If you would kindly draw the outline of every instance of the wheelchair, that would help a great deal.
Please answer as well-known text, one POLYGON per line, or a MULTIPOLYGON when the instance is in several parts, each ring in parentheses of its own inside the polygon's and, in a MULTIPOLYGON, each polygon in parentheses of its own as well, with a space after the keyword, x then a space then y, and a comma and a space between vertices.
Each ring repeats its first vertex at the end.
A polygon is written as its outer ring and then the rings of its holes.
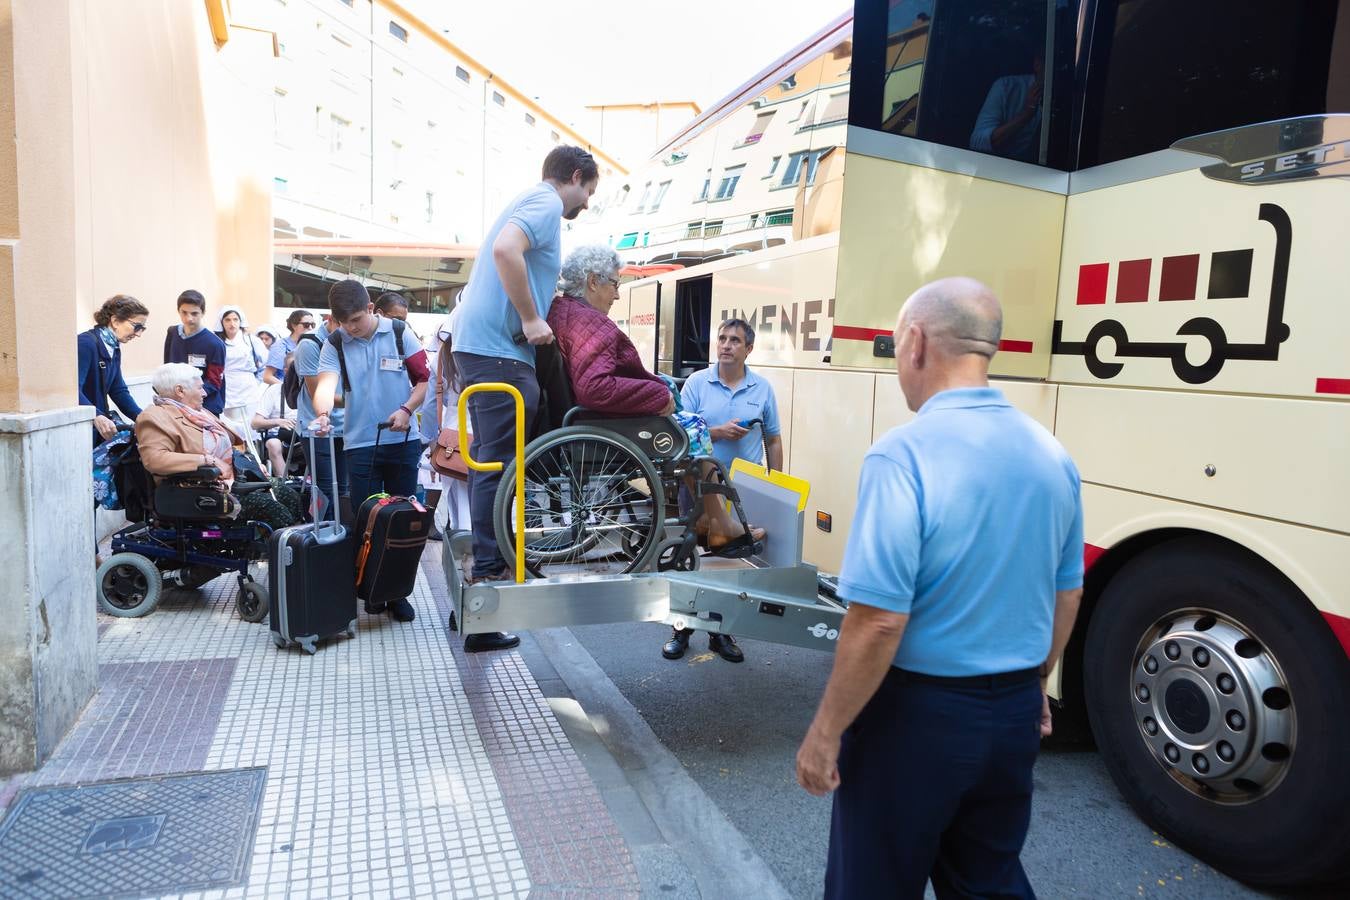
POLYGON ((156 608, 166 587, 196 590, 223 573, 234 572, 240 585, 235 607, 242 620, 254 623, 266 620, 270 606, 267 588, 252 573, 257 564, 266 560, 271 527, 261 522, 240 521, 240 494, 270 489, 270 482, 236 482, 229 493, 216 480, 220 473, 215 467, 200 467, 194 472, 164 477, 157 485, 140 461, 134 437, 112 466, 129 523, 111 537, 112 554, 99 565, 95 577, 100 610, 115 617, 142 617, 156 608))
MULTIPOLYGON (((716 459, 692 454, 688 436, 674 416, 609 417, 574 405, 569 384, 545 383, 544 364, 540 364, 542 406, 567 409, 559 427, 540 434, 527 444, 524 457, 525 568, 534 578, 571 574, 602 575, 657 570, 695 571, 700 565, 697 525, 705 496, 716 495, 728 501, 745 532, 714 553, 722 557, 749 557, 763 552, 762 542, 753 541, 740 500, 722 465, 716 459)), ((492 522, 500 551, 509 566, 515 566, 516 466, 514 459, 504 470, 495 499, 492 522)))

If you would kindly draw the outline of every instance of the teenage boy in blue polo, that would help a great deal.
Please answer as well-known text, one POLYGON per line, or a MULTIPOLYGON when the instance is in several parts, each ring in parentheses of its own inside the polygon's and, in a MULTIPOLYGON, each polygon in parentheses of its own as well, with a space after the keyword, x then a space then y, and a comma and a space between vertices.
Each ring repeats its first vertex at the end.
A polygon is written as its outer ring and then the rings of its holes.
MULTIPOLYGON (((337 504, 341 517, 342 499, 350 497, 343 434, 345 422, 344 409, 335 398, 335 407, 328 413, 328 423, 335 438, 331 446, 328 441, 315 441, 313 459, 309 460, 311 478, 329 504, 337 504), (331 484, 334 467, 336 469, 337 485, 331 484), (337 458, 330 464, 329 457, 333 451, 337 458)), ((301 435, 310 433, 315 416, 313 397, 318 384, 321 351, 329 339, 329 318, 317 331, 300 335, 293 353, 293 365, 296 373, 303 381, 297 397, 297 421, 301 435)), ((341 383, 335 387, 335 396, 341 398, 341 383)))
POLYGON ((205 304, 204 296, 198 291, 189 289, 182 292, 177 299, 177 309, 181 324, 169 328, 166 334, 163 355, 163 363, 182 363, 194 366, 200 370, 205 393, 203 407, 218 416, 222 415, 225 403, 224 376, 226 349, 224 342, 212 332, 203 327, 205 304))
MULTIPOLYGON (((416 336, 399 321, 376 315, 366 287, 350 278, 334 285, 328 294, 333 323, 339 330, 322 346, 313 401, 315 416, 310 425, 319 435, 329 431, 336 387, 342 381, 345 410, 344 453, 347 461, 349 490, 354 506, 378 492, 410 497, 416 491, 418 463, 423 449, 419 436, 411 430, 412 411, 422 404, 429 377, 426 356, 416 336)), ((398 621, 413 621, 415 614, 411 603, 405 598, 388 603, 387 612, 398 621)))

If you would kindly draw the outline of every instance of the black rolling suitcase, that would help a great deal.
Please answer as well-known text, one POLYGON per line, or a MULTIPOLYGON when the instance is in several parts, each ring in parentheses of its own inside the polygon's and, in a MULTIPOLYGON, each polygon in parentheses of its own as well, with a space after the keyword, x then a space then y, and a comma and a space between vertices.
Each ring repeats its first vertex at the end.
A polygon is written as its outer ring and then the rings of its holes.
POLYGON ((414 498, 375 495, 361 505, 356 517, 357 545, 355 570, 357 595, 364 601, 367 613, 379 613, 390 602, 410 596, 414 588, 419 564, 433 521, 433 512, 414 498))
MULTIPOLYGON (((280 529, 272 534, 269 544, 269 584, 271 596, 271 630, 274 643, 280 648, 295 644, 311 654, 315 653, 320 639, 345 633, 350 637, 356 636, 357 606, 353 574, 355 548, 345 528, 337 522, 334 508, 334 518, 280 529)), ((333 483, 336 484, 335 453, 330 455, 333 483)), ((313 452, 314 438, 310 437, 310 460, 317 458, 313 452)), ((313 519, 320 520, 315 502, 313 519)))

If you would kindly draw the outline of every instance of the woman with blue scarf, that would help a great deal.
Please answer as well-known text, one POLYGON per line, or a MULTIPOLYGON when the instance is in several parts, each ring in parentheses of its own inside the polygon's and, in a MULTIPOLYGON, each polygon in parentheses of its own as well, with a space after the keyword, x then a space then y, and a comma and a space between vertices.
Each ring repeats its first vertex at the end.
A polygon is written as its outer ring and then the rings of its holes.
POLYGON ((133 296, 118 294, 105 301, 95 313, 96 327, 77 335, 79 404, 95 407, 93 444, 97 444, 113 436, 119 430, 109 402, 110 398, 122 413, 134 420, 142 411, 132 397, 121 373, 121 345, 144 333, 149 310, 133 296))

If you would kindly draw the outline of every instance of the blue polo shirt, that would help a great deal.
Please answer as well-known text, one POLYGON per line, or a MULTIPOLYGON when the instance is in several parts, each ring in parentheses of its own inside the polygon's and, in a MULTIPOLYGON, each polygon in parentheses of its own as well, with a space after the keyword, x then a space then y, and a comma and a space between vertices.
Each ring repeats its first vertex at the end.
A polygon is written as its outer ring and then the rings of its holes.
MULTIPOLYGON (((376 445, 377 425, 408 401, 412 387, 404 361, 422 350, 420 342, 410 328, 403 331, 403 355, 399 358, 391 319, 380 316, 377 328, 368 339, 356 339, 339 328, 351 389, 345 398, 344 449, 351 450, 376 445)), ((339 373, 339 387, 341 382, 336 348, 325 340, 319 358, 318 371, 322 373, 339 373)), ((409 439, 409 433, 387 432, 380 437, 380 444, 397 443, 409 439)))
MULTIPOLYGON (((716 363, 688 377, 681 392, 681 400, 684 410, 702 416, 710 426, 719 426, 733 420, 740 421, 758 418, 763 420, 763 435, 776 436, 782 432, 774 393, 770 382, 756 375, 747 365, 744 379, 733 389, 721 381, 716 363)), ((743 458, 753 463, 763 463, 764 451, 760 425, 736 441, 713 441, 713 456, 728 470, 734 458, 743 458)))
POLYGON ((542 181, 514 199, 501 214, 487 234, 458 306, 454 350, 490 357, 513 359, 534 366, 534 347, 514 343, 513 336, 522 332, 522 323, 503 286, 492 255, 492 247, 503 228, 509 223, 517 225, 528 238, 530 246, 524 255, 528 281, 539 317, 546 318, 555 295, 562 262, 561 233, 562 200, 551 184, 542 181))
MULTIPOLYGON (((313 334, 317 340, 311 340, 304 336, 298 341, 293 360, 296 374, 302 377, 311 377, 319 374, 319 362, 324 343, 328 340, 329 332, 322 324, 313 334)), ((297 413, 297 423, 302 431, 308 433, 312 421, 315 417, 312 400, 307 389, 302 385, 298 398, 297 413)), ((329 419, 333 435, 340 437, 344 435, 345 408, 335 406, 329 415, 329 419)), ((334 394, 338 397, 342 396, 343 389, 340 378, 334 394)))
POLYGON ((275 341, 269 350, 265 366, 275 369, 279 378, 284 372, 286 355, 297 349, 297 345, 288 335, 275 341))
POLYGON ((887 432, 868 452, 860 474, 857 511, 852 522, 837 593, 850 601, 910 616, 893 665, 915 672, 945 676, 991 674, 1033 668, 1044 662, 1051 644, 1055 592, 1083 585, 1083 520, 1078 471, 1064 449, 1041 425, 1012 407, 998 389, 989 387, 946 390, 929 399, 911 422, 887 432))

